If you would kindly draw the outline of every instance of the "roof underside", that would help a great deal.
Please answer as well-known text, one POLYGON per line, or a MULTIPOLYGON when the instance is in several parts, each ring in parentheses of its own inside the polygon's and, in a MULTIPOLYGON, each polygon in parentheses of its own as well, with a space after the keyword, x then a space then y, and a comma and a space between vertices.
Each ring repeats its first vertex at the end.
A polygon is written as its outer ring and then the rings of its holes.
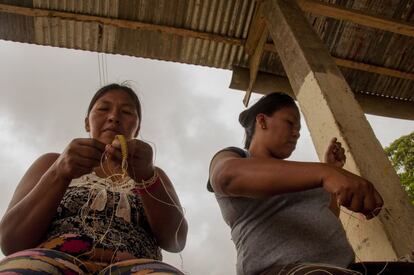
MULTIPOLYGON (((248 56, 244 53, 243 43, 237 45, 156 31, 127 29, 96 23, 53 18, 26 16, 0 12, 0 39, 44 45, 142 57, 226 69, 231 69, 234 65, 248 68, 248 56)), ((238 39, 242 41, 246 40, 256 1, 250 0, 90 0, 84 1, 70 0, 62 1, 35 0, 31 1, 23 0, 10 1, 0 0, 0 4, 6 4, 123 19, 210 33, 238 39)), ((350 22, 306 14, 310 23, 329 49, 332 56, 398 70, 409 73, 414 73, 414 38, 362 26, 350 22)), ((339 67, 355 93, 363 93, 414 102, 414 81, 367 72, 339 67)), ((414 22, 414 0, 362 0, 358 1, 348 0, 333 0, 328 2, 341 6, 369 12, 383 17, 397 19, 408 22, 414 22)), ((276 52, 265 51, 260 66, 260 71, 286 76, 276 52)))

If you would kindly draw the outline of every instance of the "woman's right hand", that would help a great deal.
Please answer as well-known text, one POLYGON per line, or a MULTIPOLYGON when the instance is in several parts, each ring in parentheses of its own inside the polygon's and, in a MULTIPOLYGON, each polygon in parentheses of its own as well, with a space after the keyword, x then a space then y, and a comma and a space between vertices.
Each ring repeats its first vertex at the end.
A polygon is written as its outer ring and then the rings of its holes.
POLYGON ((87 138, 79 138, 71 141, 69 144, 58 158, 53 165, 53 167, 59 177, 65 180, 71 180, 79 177, 83 175, 91 172, 94 167, 99 167, 102 155, 105 150, 105 146, 106 145, 95 139, 87 138))
POLYGON ((378 215, 383 205, 383 200, 381 196, 374 187, 372 183, 365 179, 349 172, 343 169, 327 165, 327 173, 324 175, 322 180, 324 189, 328 192, 336 195, 338 205, 342 205, 352 211, 364 214, 367 219, 370 219, 378 215))

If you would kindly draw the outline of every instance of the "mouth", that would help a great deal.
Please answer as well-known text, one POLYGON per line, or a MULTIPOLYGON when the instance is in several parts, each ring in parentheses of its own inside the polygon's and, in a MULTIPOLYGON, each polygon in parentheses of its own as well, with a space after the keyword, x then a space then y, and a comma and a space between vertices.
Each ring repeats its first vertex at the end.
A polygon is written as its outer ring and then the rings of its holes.
POLYGON ((115 134, 121 134, 121 131, 118 129, 111 128, 107 128, 102 132, 105 132, 115 134))

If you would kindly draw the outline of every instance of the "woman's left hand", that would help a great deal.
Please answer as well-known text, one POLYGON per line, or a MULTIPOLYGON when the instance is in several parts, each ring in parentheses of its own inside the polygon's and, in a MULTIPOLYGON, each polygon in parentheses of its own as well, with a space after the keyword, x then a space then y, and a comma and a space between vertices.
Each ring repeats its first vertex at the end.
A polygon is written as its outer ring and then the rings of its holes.
MULTIPOLYGON (((147 143, 143 141, 136 139, 127 140, 128 156, 127 162, 128 164, 128 175, 137 182, 141 182, 150 178, 154 175, 153 154, 152 147, 147 143)), ((121 145, 119 140, 116 137, 112 143, 106 147, 106 151, 117 163, 121 164, 122 160, 121 145)))
POLYGON ((332 165, 336 167, 341 168, 343 167, 346 161, 345 151, 340 142, 337 141, 337 138, 333 138, 330 143, 329 147, 325 153, 324 160, 325 163, 332 165))

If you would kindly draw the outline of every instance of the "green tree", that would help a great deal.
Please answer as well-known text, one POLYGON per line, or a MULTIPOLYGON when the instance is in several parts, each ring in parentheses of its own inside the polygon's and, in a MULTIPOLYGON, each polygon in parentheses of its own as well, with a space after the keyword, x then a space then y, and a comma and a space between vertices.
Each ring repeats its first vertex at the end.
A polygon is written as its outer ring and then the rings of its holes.
POLYGON ((400 178, 401 183, 405 188, 412 203, 414 204, 414 132, 413 132, 405 136, 403 136, 392 142, 390 146, 385 148, 385 151, 397 173, 400 178))

